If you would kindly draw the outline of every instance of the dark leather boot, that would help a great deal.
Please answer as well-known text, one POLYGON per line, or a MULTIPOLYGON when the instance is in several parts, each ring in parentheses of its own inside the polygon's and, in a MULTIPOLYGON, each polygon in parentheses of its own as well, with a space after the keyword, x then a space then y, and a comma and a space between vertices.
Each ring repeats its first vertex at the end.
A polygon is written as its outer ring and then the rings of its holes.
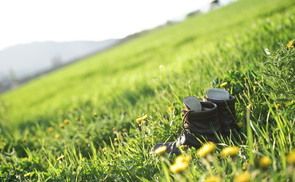
POLYGON ((236 99, 235 97, 230 95, 229 98, 230 99, 219 100, 208 98, 206 98, 207 100, 208 101, 216 104, 218 109, 219 123, 220 121, 221 127, 221 134, 226 137, 229 137, 231 133, 235 136, 236 132, 238 132, 239 128, 236 123, 236 118, 235 105, 236 99))
POLYGON ((179 155, 180 153, 178 146, 187 145, 189 147, 194 147, 197 149, 201 147, 203 142, 209 141, 218 142, 218 138, 216 136, 219 132, 221 126, 219 122, 217 105, 213 103, 207 102, 201 102, 202 110, 200 111, 191 110, 187 111, 182 111, 183 115, 183 120, 182 125, 183 129, 181 133, 178 137, 176 142, 161 143, 154 145, 154 150, 161 146, 166 145, 167 148, 166 152, 172 154, 179 155))
POLYGON ((218 134, 221 127, 218 116, 218 112, 217 105, 213 103, 207 102, 201 102, 202 107, 202 111, 197 112, 193 110, 188 111, 184 111, 184 116, 182 125, 183 129, 182 133, 181 134, 178 138, 177 144, 182 145, 187 145, 190 147, 194 147, 197 149, 201 147, 203 142, 209 141, 218 142, 218 137, 217 139, 216 134, 218 134))

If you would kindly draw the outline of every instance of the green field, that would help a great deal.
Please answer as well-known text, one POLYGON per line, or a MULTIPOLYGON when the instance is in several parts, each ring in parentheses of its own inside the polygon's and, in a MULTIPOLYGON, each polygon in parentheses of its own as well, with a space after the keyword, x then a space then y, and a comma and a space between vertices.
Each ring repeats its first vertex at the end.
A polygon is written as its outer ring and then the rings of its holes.
POLYGON ((239 181, 239 174, 247 181, 295 181, 295 176, 292 172, 295 164, 295 141, 295 74, 295 48, 286 45, 295 38, 295 0, 240 0, 229 5, 198 16, 188 18, 183 22, 155 30, 103 52, 86 58, 78 62, 36 79, 17 88, 0 95, 0 181, 203 181, 211 176, 216 177, 223 181, 239 181), (228 82, 227 88, 237 99, 236 107, 238 122, 243 124, 240 137, 231 142, 223 140, 216 144, 216 150, 205 158, 198 156, 195 149, 183 150, 183 155, 190 155, 192 159, 185 171, 178 173, 169 173, 169 166, 173 163, 175 156, 157 156, 149 154, 152 148, 158 142, 174 141, 181 131, 182 116, 179 110, 184 109, 181 99, 190 95, 198 97, 205 96, 206 89, 219 86, 222 82, 228 82), (234 157, 219 157, 223 148, 232 145, 239 146, 239 154, 234 157), (148 114, 148 119, 138 124, 136 119, 148 114), (264 156, 272 162, 264 166, 260 164, 264 156), (265 48, 269 49, 270 54, 266 53, 265 48), (251 117, 246 117, 248 111, 251 117))

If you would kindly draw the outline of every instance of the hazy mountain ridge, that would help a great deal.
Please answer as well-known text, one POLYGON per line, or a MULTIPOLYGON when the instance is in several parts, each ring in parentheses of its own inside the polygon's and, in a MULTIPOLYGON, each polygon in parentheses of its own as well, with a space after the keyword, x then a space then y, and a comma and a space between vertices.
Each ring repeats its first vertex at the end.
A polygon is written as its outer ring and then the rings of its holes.
POLYGON ((60 43, 56 42, 36 42, 28 44, 22 44, 11 47, 5 49, 0 51, 0 72, 8 74, 10 69, 12 69, 18 79, 44 69, 49 69, 55 66, 54 63, 64 64, 72 61, 78 58, 84 57, 90 54, 107 48, 119 42, 116 38, 104 41, 99 42, 89 41, 85 41, 63 42, 60 43))
POLYGON ((35 42, 28 44, 22 44, 14 46, 4 49, 0 51, 0 93, 12 87, 11 84, 13 82, 19 82, 15 85, 21 84, 24 80, 31 79, 34 77, 48 72, 90 55, 104 50, 113 46, 120 42, 120 39, 111 39, 103 41, 98 42, 92 41, 84 41, 62 42, 53 42, 49 41, 43 42, 35 42))

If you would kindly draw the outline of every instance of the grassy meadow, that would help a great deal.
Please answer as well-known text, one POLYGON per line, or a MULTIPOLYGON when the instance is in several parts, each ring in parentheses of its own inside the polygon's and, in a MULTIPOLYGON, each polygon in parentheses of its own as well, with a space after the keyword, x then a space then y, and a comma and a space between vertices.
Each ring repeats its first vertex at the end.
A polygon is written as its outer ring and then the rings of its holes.
POLYGON ((295 102, 295 48, 290 41, 295 39, 295 2, 291 0, 240 0, 229 5, 198 16, 188 18, 183 22, 159 29, 98 54, 86 58, 76 63, 53 72, 0 95, 0 181, 167 181, 295 181, 294 169, 295 165, 295 102), (182 156, 187 156, 181 166, 185 166, 181 172, 176 172, 170 169, 176 157, 165 154, 161 156, 154 154, 151 150, 156 143, 174 141, 182 129, 181 125, 182 117, 180 111, 183 107, 182 99, 187 96, 195 96, 201 100, 208 88, 221 88, 220 83, 226 83, 227 90, 236 97, 237 122, 241 128, 240 136, 229 142, 221 138, 219 143, 214 144, 214 151, 205 156, 200 156, 195 149, 183 149, 182 156), (224 152, 224 147, 237 146, 239 150, 228 157, 224 152))

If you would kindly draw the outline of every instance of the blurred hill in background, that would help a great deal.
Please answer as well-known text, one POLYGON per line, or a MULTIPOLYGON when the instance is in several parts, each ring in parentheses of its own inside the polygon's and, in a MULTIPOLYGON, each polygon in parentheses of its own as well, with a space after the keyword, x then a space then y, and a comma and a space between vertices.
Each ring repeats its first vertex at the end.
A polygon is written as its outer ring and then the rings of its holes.
POLYGON ((113 46, 118 43, 119 43, 120 39, 111 39, 107 40, 98 42, 90 41, 58 42, 36 42, 28 44, 23 44, 10 47, 0 51, 0 93, 17 86, 34 78, 42 75, 59 68, 67 65, 83 58, 92 54, 97 53, 113 46))

